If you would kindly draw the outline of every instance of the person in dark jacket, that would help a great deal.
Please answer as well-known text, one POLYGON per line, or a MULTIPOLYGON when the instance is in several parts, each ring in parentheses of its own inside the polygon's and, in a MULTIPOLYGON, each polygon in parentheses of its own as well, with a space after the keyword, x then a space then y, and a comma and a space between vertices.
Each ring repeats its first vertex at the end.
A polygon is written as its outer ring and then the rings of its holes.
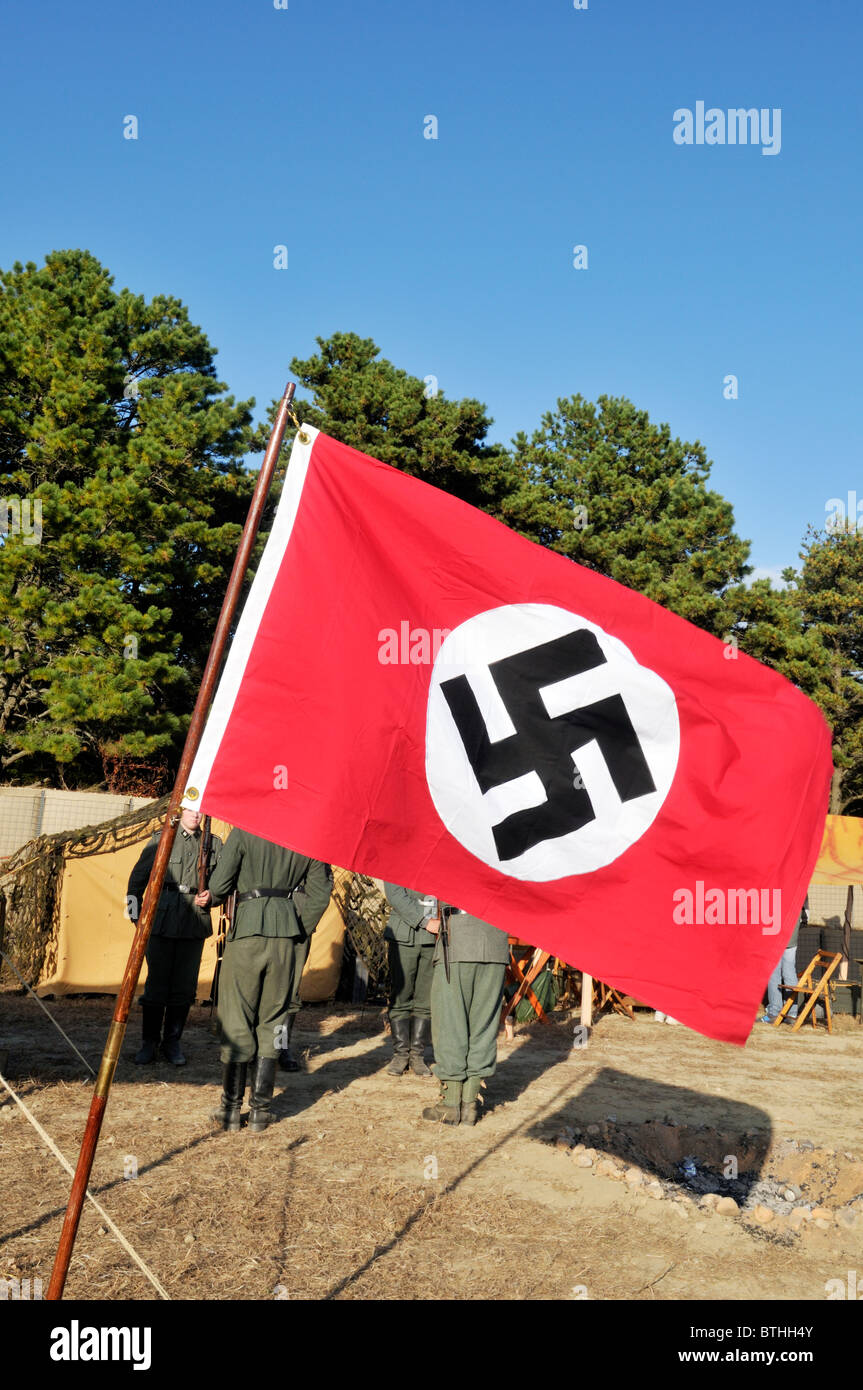
POLYGON ((386 1072, 400 1077, 409 1067, 414 1074, 425 1077, 433 1075, 423 1058, 431 1033, 431 992, 435 938, 425 927, 434 910, 434 899, 423 897, 419 892, 385 882, 384 889, 391 911, 384 933, 387 942, 391 985, 389 1011, 394 1053, 386 1072))
POLYGON ((509 947, 507 934, 489 923, 453 907, 448 914, 450 978, 447 982, 440 936, 440 919, 432 919, 428 928, 437 935, 431 996, 432 1036, 435 1057, 434 1072, 441 1084, 439 1103, 422 1111, 423 1119, 449 1124, 475 1124, 478 1117, 478 1102, 484 1079, 496 1071, 497 1040, 509 947))
MULTIPOLYGON (((209 910, 196 904, 201 833, 199 812, 183 809, 146 949, 148 972, 142 999, 142 1045, 134 1060, 139 1065, 154 1063, 161 1043, 162 1056, 175 1065, 186 1064, 180 1041, 190 1006, 194 1001, 204 941, 213 933, 209 910)), ((137 922, 161 834, 158 830, 146 845, 131 874, 128 885, 128 913, 131 920, 137 922)), ((219 837, 212 835, 207 870, 211 873, 218 861, 222 843, 219 837)))
POLYGON ((219 1018, 222 1038, 223 1096, 214 1118, 225 1130, 238 1130, 247 1069, 252 1064, 249 1129, 259 1133, 267 1127, 275 1080, 276 1060, 286 1041, 295 974, 305 960, 307 940, 326 909, 333 883, 329 865, 236 828, 230 833, 206 893, 199 895, 200 905, 219 904, 237 890, 236 911, 223 956, 219 992, 219 1018), (304 888, 300 912, 293 894, 304 888))

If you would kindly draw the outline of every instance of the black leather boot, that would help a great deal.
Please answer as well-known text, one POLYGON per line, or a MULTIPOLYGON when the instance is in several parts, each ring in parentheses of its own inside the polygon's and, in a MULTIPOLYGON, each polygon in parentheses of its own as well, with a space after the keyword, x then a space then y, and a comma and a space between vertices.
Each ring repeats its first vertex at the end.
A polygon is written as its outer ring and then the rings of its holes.
POLYGON ((411 1019, 410 1055, 409 1062, 411 1072, 417 1076, 428 1077, 433 1074, 424 1059, 425 1048, 430 1040, 431 1032, 431 1018, 415 1016, 411 1019))
POLYGON ((292 1014, 288 1016, 287 1027, 287 1046, 280 1051, 278 1060, 280 1068, 285 1071, 293 1073, 302 1070, 302 1065, 292 1054, 290 1050, 290 1042, 296 1016, 296 1014, 292 1014))
POLYGON ((462 1124, 475 1125, 479 1116, 479 1106, 481 1102, 481 1090, 484 1084, 479 1076, 469 1076, 463 1084, 460 1109, 460 1120, 462 1124))
POLYGON ((410 1061, 411 1045, 411 1020, 408 1016, 390 1019, 394 1050, 394 1055, 386 1070, 389 1075, 402 1076, 407 1069, 410 1061))
POLYGON ((142 1007, 143 1018, 142 1025, 142 1046, 135 1056, 134 1060, 137 1065, 145 1065, 155 1062, 160 1040, 165 1009, 163 1005, 159 1005, 144 1003, 142 1007))
POLYGON ((459 1125, 461 1116, 461 1107, 462 1085, 460 1081, 445 1080, 440 1082, 440 1096, 436 1106, 426 1107, 422 1112, 422 1118, 426 1120, 449 1125, 459 1125))
POLYGON ((161 1051, 165 1059, 175 1065, 180 1066, 186 1064, 186 1058, 180 1046, 180 1040, 189 1010, 188 1004, 181 1006, 167 1006, 165 1013, 165 1025, 161 1051))
POLYGON ((247 1076, 247 1063, 231 1062, 223 1065, 223 1092, 219 1108, 212 1115, 212 1119, 225 1131, 239 1131, 241 1124, 240 1117, 247 1076))
POLYGON ((249 1130, 256 1133, 265 1131, 270 1120, 270 1109, 275 1081, 276 1059, 257 1056, 253 1065, 250 1102, 249 1130))

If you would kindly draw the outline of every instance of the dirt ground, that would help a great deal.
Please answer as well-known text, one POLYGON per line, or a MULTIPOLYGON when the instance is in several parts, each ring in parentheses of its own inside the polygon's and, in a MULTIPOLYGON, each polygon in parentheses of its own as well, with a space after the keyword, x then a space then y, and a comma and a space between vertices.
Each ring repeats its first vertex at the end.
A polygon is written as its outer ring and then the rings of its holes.
MULTIPOLYGON (((113 1087, 90 1188, 174 1299, 369 1299, 824 1300, 826 1282, 863 1267, 863 1152, 863 1028, 841 1017, 833 1034, 758 1026, 743 1050, 656 1022, 649 1013, 601 1018, 584 1048, 572 1049, 572 1020, 518 1027, 513 1041, 500 1040, 498 1072, 488 1085, 486 1115, 477 1127, 438 1128, 420 1120, 420 1109, 436 1097, 436 1082, 383 1074, 391 1052, 381 1010, 333 1005, 304 1008, 293 1037, 308 1069, 294 1077, 279 1072, 272 1127, 263 1135, 213 1133, 207 1116, 219 1098, 218 1044, 207 1028, 208 1009, 194 1009, 184 1039, 189 1066, 136 1068, 131 1060, 139 1041, 139 1011, 134 1011, 113 1087), (660 1160, 678 1128, 683 1148, 725 1150, 757 1176, 773 1167, 816 1204, 858 1211, 845 1226, 827 1214, 795 1231, 784 1216, 761 1226, 752 1217, 704 1211, 693 1199, 650 1196, 644 1184, 674 1170, 660 1160), (631 1187, 621 1169, 632 1162, 632 1135, 665 1136, 640 1165, 644 1178, 631 1187), (572 1148, 579 1136, 602 1157, 624 1157, 614 1177, 578 1164, 572 1148)), ((0 1089, 0 1277, 41 1278, 47 1288, 70 1181, 13 1101, 0 1089)), ((68 1159, 75 1161, 92 1091, 92 1079, 31 998, 0 993, 0 1054, 8 1052, 4 1075, 68 1159)), ((155 1291, 88 1203, 81 1224, 65 1296, 83 1299, 150 1299, 155 1291)), ((114 1001, 87 998, 53 1001, 47 1006, 96 1068, 114 1001)))

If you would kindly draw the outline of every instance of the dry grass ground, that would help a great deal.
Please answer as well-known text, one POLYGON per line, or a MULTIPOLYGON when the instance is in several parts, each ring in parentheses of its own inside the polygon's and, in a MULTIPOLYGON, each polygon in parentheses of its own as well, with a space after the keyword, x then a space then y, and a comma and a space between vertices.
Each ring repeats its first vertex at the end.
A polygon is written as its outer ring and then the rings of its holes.
MULTIPOLYGON (((263 1136, 214 1134, 207 1119, 219 1095, 218 1044, 206 1028, 207 1010, 194 1009, 186 1035, 189 1066, 137 1069, 130 1060, 138 1044, 139 1014, 133 1015, 94 1167, 91 1188, 175 1299, 551 1299, 579 1297, 604 1300, 825 1299, 825 1282, 861 1265, 863 1215, 854 1230, 808 1228, 800 1235, 650 1197, 579 1166, 551 1141, 566 1127, 666 1119, 674 1124, 707 1126, 769 1155, 783 1139, 808 1139, 852 1166, 863 1157, 860 1097, 863 1029, 842 1018, 834 1035, 757 1027, 744 1051, 654 1022, 650 1016, 603 1018, 584 1049, 572 1051, 570 1027, 530 1025, 500 1044, 498 1073, 489 1086, 489 1113, 475 1129, 434 1127, 420 1120, 420 1110, 436 1093, 435 1083, 383 1074, 390 1052, 380 1011, 333 1006, 304 1009, 294 1036, 309 1068, 295 1077, 279 1073, 274 1123, 263 1136), (125 1179, 132 1158, 138 1177, 125 1179)), ((0 1275, 48 1280, 70 1182, 16 1106, 0 1106, 0 1275)), ((0 1052, 9 1051, 6 1075, 64 1154, 75 1161, 92 1090, 83 1068, 29 997, 0 994, 0 1052)), ((83 1217, 66 1292, 71 1299, 149 1299, 154 1291, 90 1207, 83 1217)), ((113 1004, 108 999, 78 999, 49 1004, 77 1045, 97 1066, 113 1004)))

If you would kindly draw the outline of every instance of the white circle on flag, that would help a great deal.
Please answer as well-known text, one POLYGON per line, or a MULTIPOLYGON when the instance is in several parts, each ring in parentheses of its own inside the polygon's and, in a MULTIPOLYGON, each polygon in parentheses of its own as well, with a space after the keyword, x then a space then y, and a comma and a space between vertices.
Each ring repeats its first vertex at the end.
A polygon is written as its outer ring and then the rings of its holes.
POLYGON ((680 745, 679 717, 673 690, 656 672, 638 663, 624 643, 581 616, 552 605, 529 603, 497 607, 471 617, 447 635, 434 662, 429 691, 426 738, 426 776, 433 803, 448 832, 482 862, 517 880, 544 882, 589 873, 616 860, 647 831, 657 815, 674 780, 680 745))

